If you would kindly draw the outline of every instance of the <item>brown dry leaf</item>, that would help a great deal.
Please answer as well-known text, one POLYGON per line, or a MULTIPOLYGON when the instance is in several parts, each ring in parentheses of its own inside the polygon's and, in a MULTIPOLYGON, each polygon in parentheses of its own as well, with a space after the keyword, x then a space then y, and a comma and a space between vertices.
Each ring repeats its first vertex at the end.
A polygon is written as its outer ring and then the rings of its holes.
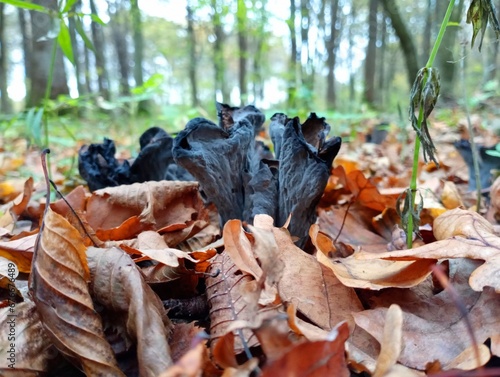
POLYGON ((122 324, 126 329, 129 336, 137 342, 137 348, 140 376, 156 376, 169 367, 172 363, 169 346, 167 340, 171 328, 171 324, 159 298, 145 282, 141 272, 132 260, 124 251, 117 248, 105 249, 90 247, 87 252, 92 278, 92 287, 95 299, 102 304, 112 312, 122 317, 124 322, 122 324))
POLYGON ((197 342, 188 352, 184 354, 180 360, 159 375, 159 377, 201 377, 203 371, 202 367, 204 362, 206 358, 206 347, 204 342, 197 342))
POLYGON ((377 362, 376 368, 373 374, 373 377, 381 377, 386 376, 389 372, 396 364, 398 358, 401 352, 402 344, 402 335, 403 313, 401 309, 397 304, 392 304, 387 311, 381 344, 381 350, 377 362))
POLYGON ((463 207, 464 205, 461 197, 455 184, 450 181, 446 181, 444 184, 443 190, 441 194, 441 200, 445 208, 449 209, 453 209, 459 207, 463 207))
POLYGON ((77 213, 82 213, 85 211, 87 202, 87 192, 83 186, 78 186, 65 196, 65 200, 60 199, 50 205, 51 209, 55 212, 64 217, 68 217, 68 214, 73 212, 68 205, 69 204, 73 210, 77 213))
POLYGON ((159 182, 147 182, 108 188, 95 191, 87 203, 87 219, 92 228, 104 230, 118 227, 131 217, 137 216, 146 229, 152 226, 156 230, 174 224, 185 223, 198 219, 204 219, 208 216, 198 191, 198 182, 161 181, 159 182))
POLYGON ((0 333, 0 352, 2 356, 0 359, 0 375, 5 376, 9 371, 13 371, 21 372, 15 375, 31 376, 35 376, 48 371, 50 360, 57 356, 57 351, 53 346, 43 326, 35 306, 32 302, 23 302, 14 305, 13 307, 0 309, 0 327, 5 330, 0 333), (10 363, 13 367, 13 369, 9 367, 10 363))
POLYGON ((12 231, 18 218, 21 214, 26 208, 31 198, 33 191, 33 178, 29 177, 24 184, 23 194, 21 194, 15 199, 10 208, 4 215, 0 217, 0 227, 7 228, 12 231))
POLYGON ((60 351, 81 366, 85 373, 91 375, 108 375, 123 376, 116 363, 112 349, 104 337, 101 321, 95 310, 88 289, 87 283, 90 278, 86 257, 86 249, 77 230, 70 225, 68 221, 48 208, 44 221, 44 225, 39 244, 36 249, 31 276, 31 289, 37 310, 51 340, 60 351))
POLYGON ((471 287, 478 292, 488 286, 493 287, 497 293, 500 293, 500 238, 494 234, 492 225, 477 213, 457 208, 446 212, 434 220, 434 234, 438 241, 414 249, 390 252, 380 254, 360 253, 357 258, 373 262, 378 259, 384 258, 390 260, 422 261, 426 260, 457 258, 467 258, 484 260, 485 262, 471 274, 469 282, 471 287))
POLYGON ((290 376, 324 376, 331 375, 332 371, 335 371, 335 375, 341 377, 347 377, 350 375, 345 358, 344 346, 345 342, 349 336, 349 326, 344 322, 332 331, 336 333, 336 337, 330 340, 300 343, 292 348, 280 358, 263 368, 261 377, 271 377, 283 375, 290 376))
POLYGON ((279 259, 284 263, 283 274, 277 285, 278 292, 283 301, 293 303, 299 312, 316 325, 326 330, 330 330, 342 321, 346 320, 353 324, 349 313, 363 310, 362 306, 354 290, 343 285, 335 276, 332 271, 321 264, 312 256, 306 253, 294 244, 288 231, 283 228, 276 228, 272 226, 272 218, 266 215, 257 215, 254 221, 254 227, 271 230, 274 236, 279 249, 279 259))
MULTIPOLYGON (((463 315, 459 312, 453 299, 446 290, 435 295, 422 293, 417 287, 412 290, 394 290, 384 291, 375 301, 377 305, 388 305, 395 302, 403 309, 403 349, 398 361, 407 367, 424 370, 427 363, 437 360, 443 366, 456 367, 460 364, 465 367, 476 368, 476 363, 462 363, 458 360, 473 359, 473 353, 468 355, 463 353, 467 348, 472 353, 472 342, 466 328, 463 315)), ((466 259, 450 261, 450 283, 457 291, 468 312, 468 319, 471 323, 479 345, 491 337, 493 351, 498 345, 494 338, 500 328, 500 297, 490 289, 486 289, 481 293, 471 290, 467 282, 469 274, 473 271, 477 263, 466 259)), ((375 309, 353 314, 357 324, 381 342, 383 330, 381 325, 387 312, 386 308, 379 307, 375 309)), ((482 356, 482 362, 488 360, 482 356)))
MULTIPOLYGON (((215 257, 208 272, 214 275, 217 271, 218 273, 215 277, 209 276, 206 280, 206 286, 207 298, 210 309, 210 328, 211 344, 212 350, 220 338, 229 332, 229 325, 236 320, 241 320, 250 322, 255 319, 258 309, 257 302, 260 294, 255 286, 255 281, 252 276, 239 270, 227 253, 223 252, 215 257)), ((238 336, 235 342, 235 351, 237 354, 243 351, 246 347, 251 347, 257 344, 257 340, 253 332, 247 329, 240 329, 237 333, 238 336)))
POLYGON ((361 205, 380 212, 387 208, 394 208, 396 204, 396 199, 393 197, 380 194, 376 186, 369 181, 360 170, 351 171, 351 172, 347 174, 342 166, 338 166, 332 170, 332 175, 339 177, 340 183, 352 193, 356 199, 361 205))
POLYGON ((390 287, 408 288, 416 285, 424 281, 431 272, 430 267, 437 261, 434 259, 425 259, 409 261, 391 261, 383 259, 372 259, 371 256, 382 255, 386 254, 369 253, 362 251, 356 252, 351 256, 344 258, 329 258, 320 250, 316 256, 319 262, 331 270, 340 281, 347 287, 359 288, 377 290, 390 287), (371 259, 364 258, 367 254, 371 259))
POLYGON ((10 241, 0 241, 0 256, 4 257, 10 260, 16 264, 20 272, 27 273, 31 272, 31 265, 33 256, 33 252, 37 238, 37 234, 33 234, 25 237, 10 241))
POLYGON ((346 206, 336 208, 334 207, 319 210, 319 228, 328 235, 339 242, 355 247, 362 246, 363 250, 375 253, 379 253, 387 251, 387 243, 390 242, 390 238, 386 239, 375 232, 372 225, 373 219, 380 213, 362 206, 357 202, 349 208, 346 206))

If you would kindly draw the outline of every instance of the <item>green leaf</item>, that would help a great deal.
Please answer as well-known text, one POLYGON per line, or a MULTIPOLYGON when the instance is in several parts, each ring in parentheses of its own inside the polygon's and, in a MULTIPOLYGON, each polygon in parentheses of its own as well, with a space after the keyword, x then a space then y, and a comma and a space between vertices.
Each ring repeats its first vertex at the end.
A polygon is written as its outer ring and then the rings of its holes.
POLYGON ((77 0, 67 0, 65 5, 63 9, 62 8, 62 13, 66 13, 71 10, 71 9, 77 0))
POLYGON ((101 20, 97 14, 92 14, 94 13, 90 14, 91 19, 95 22, 101 24, 99 25, 105 26, 106 24, 101 20))
POLYGON ((69 30, 67 26, 64 21, 61 21, 60 24, 60 32, 59 32, 57 40, 64 54, 73 65, 75 65, 74 57, 73 52, 69 30))
POLYGON ((42 131, 41 122, 44 110, 42 106, 39 108, 31 108, 28 112, 26 119, 26 124, 28 133, 31 137, 36 145, 41 146, 42 144, 42 131))
POLYGON ((87 36, 83 28, 83 24, 80 17, 75 17, 75 28, 78 33, 81 37, 84 42, 86 47, 95 53, 95 49, 92 42, 87 36))
POLYGON ((2 2, 24 9, 32 10, 48 14, 51 11, 43 6, 26 1, 18 0, 1 0, 2 2))

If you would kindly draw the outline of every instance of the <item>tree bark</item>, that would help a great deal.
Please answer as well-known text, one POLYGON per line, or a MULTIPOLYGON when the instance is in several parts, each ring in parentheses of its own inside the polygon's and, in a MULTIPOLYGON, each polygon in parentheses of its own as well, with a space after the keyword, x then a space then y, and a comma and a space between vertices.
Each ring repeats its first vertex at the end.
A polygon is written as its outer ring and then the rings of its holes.
POLYGON ((375 93, 375 83, 376 61, 377 28, 378 24, 377 20, 378 0, 370 0, 369 5, 368 39, 364 68, 364 93, 363 98, 366 103, 374 108, 376 98, 375 93))
MULTIPOLYGON (((48 77, 51 67, 53 44, 58 42, 54 39, 50 39, 40 40, 40 38, 45 37, 53 27, 53 21, 49 15, 40 12, 30 11, 31 17, 32 42, 31 63, 30 62, 32 76, 30 82, 30 96, 27 102, 29 108, 40 105, 45 95, 46 88, 48 84, 48 77)), ((54 99, 61 95, 69 95, 69 91, 62 53, 58 47, 54 62, 52 84, 49 98, 54 99)), ((48 8, 57 9, 57 0, 37 0, 33 2, 48 8)))
POLYGON ((386 51, 387 47, 386 43, 387 31, 386 15, 383 13, 381 13, 382 19, 380 26, 380 44, 378 58, 378 72, 377 76, 378 80, 377 87, 377 101, 382 109, 384 105, 385 93, 385 83, 386 51))
POLYGON ((327 79, 327 94, 326 98, 327 104, 327 109, 332 110, 335 108, 336 102, 335 79, 334 71, 336 63, 337 44, 336 40, 338 36, 337 35, 337 30, 336 26, 337 22, 339 5, 339 0, 330 0, 330 34, 325 43, 327 50, 327 66, 328 70, 327 79))
POLYGON ((254 98, 254 102, 256 103, 264 98, 264 91, 263 66, 266 66, 267 59, 264 59, 265 53, 268 48, 267 35, 265 28, 268 22, 266 7, 267 1, 264 0, 260 9, 256 33, 253 45, 253 49, 255 52, 253 58, 253 81, 252 86, 254 98))
POLYGON ((196 36, 194 30, 194 18, 193 9, 189 0, 188 0, 187 7, 187 31, 189 42, 189 72, 188 72, 191 90, 191 103, 194 108, 199 106, 198 90, 197 81, 197 75, 196 68, 197 64, 196 43, 196 36))
MULTIPOLYGON (((96 22, 92 21, 91 23, 91 27, 93 43, 95 51, 95 61, 97 73, 98 81, 98 89, 100 94, 108 101, 110 97, 109 88, 109 79, 107 71, 105 62, 104 49, 105 48, 104 37, 101 25, 96 22)), ((97 14, 97 11, 94 0, 90 0, 90 7, 92 13, 97 14)))
POLYGON ((426 16, 425 23, 425 27, 423 32, 422 47, 422 51, 420 61, 420 63, 422 66, 426 64, 426 62, 430 55, 431 50, 431 46, 432 30, 434 29, 435 11, 435 0, 427 0, 426 16))
POLYGON ((349 45, 348 52, 349 77, 349 106, 350 106, 349 110, 351 111, 356 98, 355 85, 355 73, 352 67, 353 62, 354 58, 353 53, 354 39, 353 26, 355 23, 357 15, 356 8, 355 6, 351 6, 350 17, 350 26, 348 30, 348 41, 349 45))
POLYGON ((5 113, 3 114, 11 113, 12 110, 9 96, 7 90, 7 74, 8 70, 7 63, 7 52, 5 34, 5 26, 4 3, 0 3, 0 99, 1 97, 0 106, 0 113, 5 113))
POLYGON ((120 85, 119 91, 121 95, 128 95, 130 92, 130 86, 129 82, 130 74, 130 60, 127 45, 127 30, 129 30, 128 15, 127 11, 123 6, 122 0, 116 0, 114 1, 108 1, 108 11, 110 18, 111 33, 115 50, 117 54, 120 77, 119 79, 120 85))
POLYGON ((409 32, 407 27, 400 14, 395 0, 380 0, 387 15, 391 19, 391 23, 394 30, 399 39, 401 48, 405 59, 408 83, 410 87, 412 86, 419 68, 417 51, 415 45, 412 35, 409 32))
POLYGON ((248 43, 246 35, 248 33, 247 26, 247 11, 245 3, 245 0, 237 0, 237 33, 238 37, 239 59, 239 75, 240 101, 240 105, 244 105, 248 101, 247 84, 247 70, 248 48, 248 43))

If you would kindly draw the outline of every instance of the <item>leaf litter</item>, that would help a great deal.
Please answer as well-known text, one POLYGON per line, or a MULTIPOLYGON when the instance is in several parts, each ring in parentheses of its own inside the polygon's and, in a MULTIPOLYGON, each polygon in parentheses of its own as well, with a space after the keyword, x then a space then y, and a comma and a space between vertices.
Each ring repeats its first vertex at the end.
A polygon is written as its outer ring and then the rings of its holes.
MULTIPOLYGON (((422 240, 412 250, 405 250, 397 210, 397 198, 405 188, 394 190, 405 175, 404 161, 396 159, 390 133, 385 151, 377 145, 370 146, 369 161, 364 149, 351 144, 329 170, 340 145, 340 138, 328 138, 329 125, 313 113, 305 123, 280 113, 271 118, 270 136, 275 150, 256 138, 262 131, 264 116, 254 107, 233 108, 219 103, 219 124, 198 118, 172 141, 156 128, 141 138, 142 155, 147 156, 166 140, 173 146, 171 158, 144 173, 163 178, 173 171, 192 174, 198 181, 142 181, 136 167, 128 172, 131 181, 125 185, 101 188, 96 182, 92 194, 80 186, 50 206, 44 218, 45 228, 39 233, 44 204, 38 200, 45 192, 28 180, 15 199, 10 191, 0 222, 0 255, 15 263, 21 274, 16 279, 18 301, 11 303, 8 283, 0 301, 0 323, 7 327, 10 306, 16 307, 16 369, 28 376, 52 371, 57 360, 64 358, 88 375, 194 376, 205 375, 351 375, 364 372, 373 376, 417 376, 477 369, 500 355, 500 243, 496 228, 498 183, 491 188, 491 205, 487 216, 465 209, 473 203, 457 177, 453 149, 441 148, 440 137, 433 137, 442 169, 420 173, 433 190, 424 194, 420 216, 422 240), (437 282, 431 266, 443 265, 450 283, 458 293, 459 303, 437 282), (20 283, 29 276, 30 292, 20 283), (472 326, 475 341, 471 339, 465 320, 472 326), (205 303, 193 309, 192 302, 205 303)), ((0 335, 0 349, 4 355, 11 345, 5 334, 0 335)), ((0 361, 2 375, 12 370, 4 357, 0 361)))

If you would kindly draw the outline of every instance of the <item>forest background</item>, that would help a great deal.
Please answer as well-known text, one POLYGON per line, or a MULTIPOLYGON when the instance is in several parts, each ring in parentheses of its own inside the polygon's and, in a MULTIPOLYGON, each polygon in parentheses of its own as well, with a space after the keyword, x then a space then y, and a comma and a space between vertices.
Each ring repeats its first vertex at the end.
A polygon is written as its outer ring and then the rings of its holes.
MULTIPOLYGON (((130 151, 137 150, 137 138, 149 126, 160 126, 174 133, 183 128, 187 120, 195 116, 215 117, 215 100, 233 105, 252 103, 265 111, 268 116, 280 111, 303 116, 312 110, 327 118, 334 134, 349 135, 366 127, 366 119, 407 123, 406 110, 409 100, 409 90, 419 68, 425 65, 449 2, 436 0, 415 1, 373 0, 302 0, 280 1, 254 0, 183 0, 35 0, 31 2, 0 0, 0 130, 4 137, 24 136, 33 146, 47 147, 49 134, 51 147, 75 148, 86 141, 101 142, 101 135, 116 136, 122 145, 130 145, 130 151)), ((470 1, 458 0, 435 63, 441 74, 441 94, 437 116, 452 124, 458 120, 457 110, 463 103, 464 89, 473 109, 498 95, 498 46, 491 29, 487 29, 481 52, 470 48, 472 27, 465 24, 465 14, 470 1), (460 69, 465 69, 465 84, 460 79, 460 69)))

